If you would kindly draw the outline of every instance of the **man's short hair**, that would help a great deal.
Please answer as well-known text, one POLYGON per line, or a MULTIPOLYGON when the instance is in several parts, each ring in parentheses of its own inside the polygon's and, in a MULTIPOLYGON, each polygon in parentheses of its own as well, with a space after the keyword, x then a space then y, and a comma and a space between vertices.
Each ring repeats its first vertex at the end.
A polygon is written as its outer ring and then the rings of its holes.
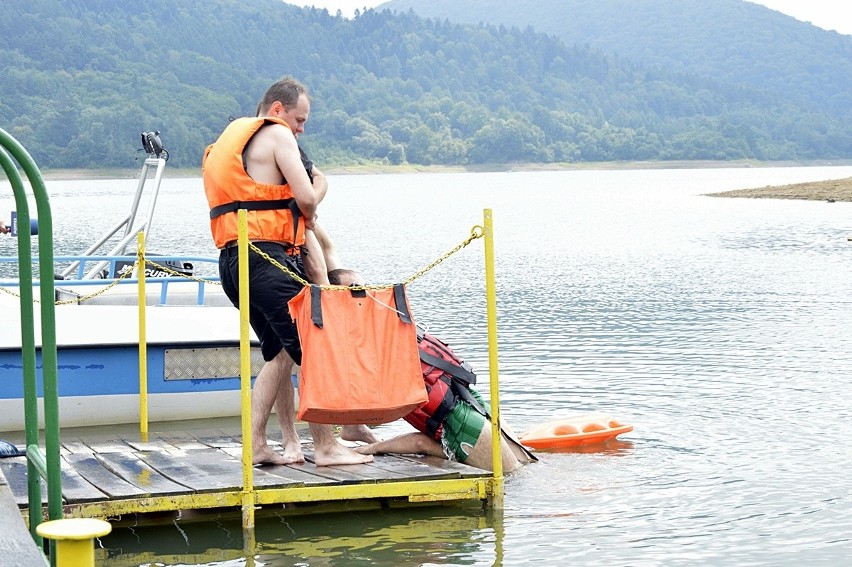
POLYGON ((257 114, 259 115, 267 111, 274 102, 279 101, 288 109, 294 107, 298 102, 300 96, 304 96, 310 99, 307 88, 293 77, 285 76, 267 89, 258 105, 257 114))
POLYGON ((351 280, 354 284, 346 284, 349 285, 353 285, 361 279, 360 274, 353 270, 342 268, 335 269, 328 272, 329 283, 332 285, 344 285, 342 282, 344 278, 351 280))

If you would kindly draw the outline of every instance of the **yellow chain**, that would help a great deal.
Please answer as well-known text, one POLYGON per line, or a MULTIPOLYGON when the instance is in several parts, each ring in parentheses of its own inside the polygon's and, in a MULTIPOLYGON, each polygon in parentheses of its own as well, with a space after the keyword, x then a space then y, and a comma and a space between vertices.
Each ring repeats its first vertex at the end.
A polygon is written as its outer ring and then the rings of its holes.
MULTIPOLYGON (((408 285, 438 265, 451 256, 470 244, 473 241, 484 236, 484 228, 478 224, 471 228, 471 235, 455 247, 437 259, 402 282, 403 284, 408 285)), ((311 286, 310 282, 281 264, 250 242, 249 247, 256 253, 276 267, 286 273, 304 286, 311 286)), ((325 285, 319 286, 323 289, 338 289, 342 287, 352 290, 378 290, 391 288, 395 284, 375 284, 377 285, 351 286, 345 286, 325 285)))
MULTIPOLYGON (((96 297, 103 294, 119 284, 123 280, 131 276, 139 264, 138 259, 134 264, 120 274, 114 281, 102 288, 90 294, 80 296, 75 299, 69 300, 58 300, 53 304, 58 305, 77 304, 96 297)), ((193 276, 186 275, 147 259, 146 258, 145 262, 174 276, 181 277, 200 283, 206 284, 221 285, 218 281, 209 280, 193 276)), ((4 287, 0 286, 0 291, 15 297, 21 296, 4 287)), ((34 303, 40 303, 40 299, 34 298, 34 303)))
POLYGON ((427 272, 435 267, 451 256, 470 244, 473 241, 484 236, 484 228, 479 225, 475 225, 471 230, 470 236, 454 248, 437 259, 402 282, 407 285, 411 283, 416 279, 423 276, 427 272))
POLYGON ((59 305, 80 303, 98 296, 104 293, 117 285, 123 280, 129 277, 133 273, 133 269, 137 266, 138 262, 134 262, 133 266, 122 273, 111 283, 97 291, 87 295, 80 296, 74 300, 55 301, 55 305, 59 305))
MULTIPOLYGON (((408 285, 425 274, 451 256, 464 248, 475 240, 484 236, 484 228, 478 224, 471 228, 470 236, 453 248, 402 282, 403 284, 408 285)), ((56 301, 55 305, 79 303, 98 296, 119 284, 123 280, 130 276, 138 266, 138 259, 132 267, 121 274, 114 281, 103 288, 91 294, 81 296, 73 300, 56 301)), ((249 247, 260 256, 304 286, 311 286, 310 282, 280 263, 258 248, 253 243, 249 243, 249 247)), ((203 284, 221 285, 221 282, 184 274, 146 258, 145 263, 155 267, 173 276, 185 278, 203 284)), ((377 290, 391 288, 395 284, 380 284, 376 285, 354 286, 346 286, 347 289, 362 290, 377 290)), ((6 293, 15 297, 21 296, 0 285, 0 292, 6 293)), ((345 286, 323 285, 321 289, 338 289, 345 286)), ((39 299, 34 299, 35 303, 40 303, 39 299)))
MULTIPOLYGON (((97 291, 87 295, 84 295, 72 300, 67 300, 55 301, 54 305, 58 305, 75 304, 98 296, 119 284, 121 280, 125 279, 131 275, 137 263, 133 263, 135 264, 128 270, 121 274, 111 283, 102 288, 97 291)), ((4 287, 0 286, 0 291, 12 296, 20 298, 20 295, 4 287)), ((34 303, 42 303, 39 299, 34 297, 33 299, 34 303)))

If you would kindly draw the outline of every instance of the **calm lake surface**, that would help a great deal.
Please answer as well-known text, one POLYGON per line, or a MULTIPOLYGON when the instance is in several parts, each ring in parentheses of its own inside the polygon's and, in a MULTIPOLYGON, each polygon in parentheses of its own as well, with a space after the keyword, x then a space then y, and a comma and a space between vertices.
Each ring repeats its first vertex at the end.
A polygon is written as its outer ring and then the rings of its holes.
MULTIPOLYGON (((577 412, 605 412, 636 428, 609 445, 577 452, 539 453, 540 461, 507 478, 505 511, 488 515, 476 508, 447 508, 259 519, 256 556, 246 559, 238 517, 205 524, 174 522, 158 528, 120 529, 102 541, 99 565, 268 565, 840 565, 852 558, 852 262, 852 203, 710 198, 703 193, 852 176, 852 167, 332 176, 319 219, 333 234, 343 259, 377 284, 403 280, 464 240, 489 207, 494 215, 502 412, 515 431, 577 412)), ((478 240, 408 286, 414 315, 488 378, 482 240, 478 240)), ((129 181, 49 181, 58 254, 78 252, 124 215, 137 182, 129 181)), ((200 179, 165 179, 148 246, 149 251, 214 255, 200 179)), ((379 436, 408 431, 406 424, 379 427, 379 436)), ((0 254, 10 254, 8 239, 0 239, 0 254)))

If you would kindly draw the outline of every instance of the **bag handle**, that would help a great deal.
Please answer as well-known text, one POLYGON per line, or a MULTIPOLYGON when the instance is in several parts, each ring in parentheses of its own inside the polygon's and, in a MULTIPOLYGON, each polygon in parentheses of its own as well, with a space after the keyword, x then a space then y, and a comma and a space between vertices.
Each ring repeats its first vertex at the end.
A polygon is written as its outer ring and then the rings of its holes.
MULTIPOLYGON (((403 284, 394 284, 393 289, 395 308, 399 318, 404 323, 409 324, 413 323, 405 297, 405 289, 403 284)), ((321 298, 322 290, 319 285, 311 284, 310 288, 311 298, 311 319, 314 325, 323 329, 323 322, 321 298)))

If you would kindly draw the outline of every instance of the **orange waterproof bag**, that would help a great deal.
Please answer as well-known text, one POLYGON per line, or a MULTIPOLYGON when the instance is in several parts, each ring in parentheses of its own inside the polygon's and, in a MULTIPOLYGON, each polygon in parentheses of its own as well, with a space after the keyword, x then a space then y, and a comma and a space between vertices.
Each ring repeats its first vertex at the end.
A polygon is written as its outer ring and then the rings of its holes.
POLYGON ((392 422, 424 404, 428 399, 421 371, 415 330, 403 284, 398 284, 391 288, 375 290, 323 289, 314 285, 305 288, 288 303, 289 311, 298 328, 302 350, 302 358, 298 418, 311 422, 331 424, 376 424, 392 422))

